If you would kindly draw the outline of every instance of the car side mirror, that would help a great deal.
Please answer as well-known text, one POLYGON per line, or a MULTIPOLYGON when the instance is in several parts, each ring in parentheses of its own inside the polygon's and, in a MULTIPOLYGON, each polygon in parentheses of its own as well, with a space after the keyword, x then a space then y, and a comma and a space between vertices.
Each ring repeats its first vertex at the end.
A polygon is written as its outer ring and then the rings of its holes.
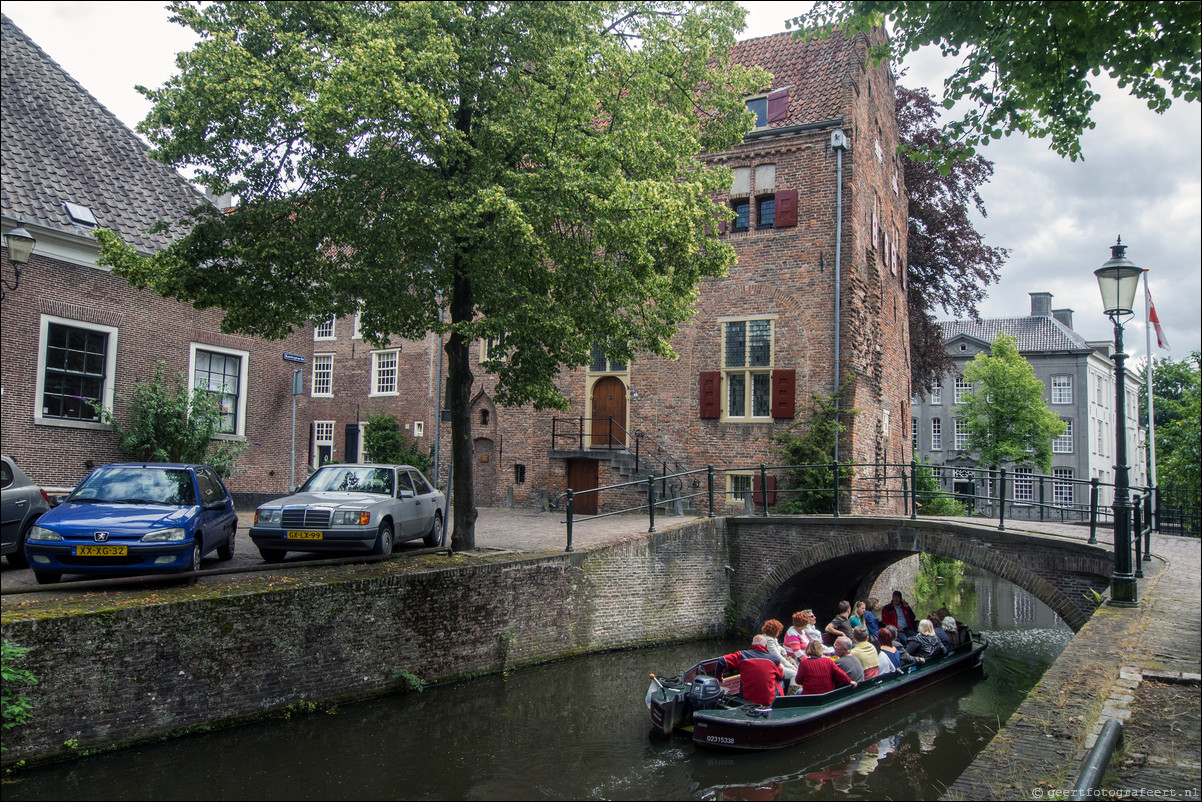
POLYGON ((49 504, 51 508, 57 507, 65 501, 67 495, 61 494, 49 494, 47 497, 49 504))
POLYGON ((415 497, 415 493, 411 490, 401 489, 399 496, 402 499, 415 497))

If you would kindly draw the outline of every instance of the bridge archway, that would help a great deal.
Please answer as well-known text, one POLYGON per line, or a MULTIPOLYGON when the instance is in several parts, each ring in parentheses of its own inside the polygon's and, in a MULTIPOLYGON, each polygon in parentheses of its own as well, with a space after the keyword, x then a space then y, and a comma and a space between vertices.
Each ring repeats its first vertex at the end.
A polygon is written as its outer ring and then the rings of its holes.
POLYGON ((741 619, 750 627, 771 616, 788 624, 793 611, 809 607, 828 621, 840 600, 864 599, 883 571, 900 560, 922 552, 956 559, 992 573, 1031 593, 1077 631, 1087 622, 1095 607, 1083 597, 1085 589, 1106 587, 1113 562, 1109 549, 1066 539, 996 531, 986 527, 940 521, 914 522, 904 519, 803 519, 728 519, 734 572, 732 590, 741 619))

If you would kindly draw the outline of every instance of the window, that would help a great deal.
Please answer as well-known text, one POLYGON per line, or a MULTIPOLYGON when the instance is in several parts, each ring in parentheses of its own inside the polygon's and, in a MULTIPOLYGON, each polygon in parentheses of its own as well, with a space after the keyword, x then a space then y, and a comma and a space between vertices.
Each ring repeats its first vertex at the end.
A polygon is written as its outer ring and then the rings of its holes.
POLYGON ((1057 506, 1072 506, 1074 501, 1073 468, 1053 468, 1054 479, 1053 488, 1053 503, 1057 506))
POLYGON ((313 360, 311 395, 328 397, 332 395, 332 368, 333 354, 315 354, 313 360))
POLYGON ((727 403, 726 412, 727 418, 768 418, 772 416, 771 395, 773 336, 774 318, 753 318, 755 319, 724 321, 723 326, 723 366, 727 389, 726 397, 727 403))
POLYGON ((752 474, 727 473, 727 499, 729 504, 741 506, 745 504, 745 500, 751 496, 752 490, 752 474))
POLYGON ((912 418, 911 434, 912 444, 912 449, 916 454, 919 449, 919 439, 918 432, 919 420, 916 418, 912 418))
POLYGON ((246 384, 249 352, 193 343, 191 347, 190 364, 190 386, 210 393, 220 405, 222 417, 221 434, 241 436, 245 434, 245 410, 246 398, 243 389, 246 384))
POLYGON ((749 230, 750 214, 750 201, 747 199, 732 201, 732 207, 735 213, 735 218, 732 231, 736 232, 745 232, 749 230))
POLYGON ((942 450, 941 418, 933 418, 931 421, 931 451, 938 451, 942 450))
POLYGON ((491 337, 480 340, 480 359, 481 363, 492 360, 501 360, 505 359, 507 349, 506 342, 506 335, 503 334, 498 337, 491 337))
POLYGON ((398 350, 372 352, 372 379, 370 395, 396 395, 398 391, 398 350))
POLYGON ((962 377, 956 377, 954 391, 954 403, 958 404, 962 403, 964 396, 972 390, 972 384, 962 377))
POLYGON ((966 450, 968 441, 968 428, 965 422, 961 419, 954 419, 954 428, 955 450, 962 451, 966 450))
POLYGON ((775 196, 764 196, 757 199, 757 230, 762 229, 770 229, 775 228, 775 196))
POLYGON ((933 405, 941 405, 941 385, 938 384, 930 389, 930 399, 929 403, 933 405))
POLYGON ((626 363, 607 359, 604 353, 603 348, 600 343, 593 343, 591 350, 591 355, 589 367, 589 372, 600 373, 620 373, 628 371, 626 363))
POLYGON ((1055 453, 1073 453, 1073 428, 1071 419, 1063 419, 1066 426, 1064 433, 1053 441, 1051 450, 1055 453))
POLYGON ((789 88, 775 90, 770 94, 746 99, 746 108, 755 115, 755 128, 759 129, 787 118, 787 114, 789 95, 789 88))
POLYGON ((335 319, 332 314, 329 319, 316 324, 314 328, 314 340, 330 340, 335 339, 335 319))
POLYGON ((766 127, 768 121, 767 108, 767 96, 746 100, 746 108, 756 116, 754 128, 759 128, 766 127))
POLYGON ((1072 375, 1055 375, 1051 377, 1051 404, 1069 404, 1073 403, 1072 385, 1072 375))
POLYGON ((1013 499, 1017 501, 1031 501, 1034 496, 1033 491, 1032 468, 1014 468, 1013 495, 1013 499))
POLYGON ((319 467, 330 462, 333 457, 334 441, 334 421, 314 421, 314 467, 319 467))
POLYGON ((112 407, 116 349, 117 329, 44 315, 41 319, 41 345, 39 349, 39 361, 37 397, 40 401, 40 413, 34 416, 43 421, 50 419, 81 423, 101 423, 101 408, 112 407))

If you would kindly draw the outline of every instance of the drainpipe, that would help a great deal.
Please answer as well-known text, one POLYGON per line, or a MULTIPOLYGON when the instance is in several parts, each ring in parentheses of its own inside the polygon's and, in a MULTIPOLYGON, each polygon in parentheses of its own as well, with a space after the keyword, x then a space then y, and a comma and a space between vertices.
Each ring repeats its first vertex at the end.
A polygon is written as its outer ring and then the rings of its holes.
MULTIPOLYGON (((836 220, 835 259, 834 342, 834 375, 835 417, 836 431, 839 425, 841 366, 840 340, 841 330, 841 279, 842 211, 843 152, 849 149, 849 142, 842 129, 837 129, 831 133, 830 145, 837 153, 836 220)), ((837 434, 834 449, 834 461, 836 465, 836 474, 839 460, 839 438, 837 434)))

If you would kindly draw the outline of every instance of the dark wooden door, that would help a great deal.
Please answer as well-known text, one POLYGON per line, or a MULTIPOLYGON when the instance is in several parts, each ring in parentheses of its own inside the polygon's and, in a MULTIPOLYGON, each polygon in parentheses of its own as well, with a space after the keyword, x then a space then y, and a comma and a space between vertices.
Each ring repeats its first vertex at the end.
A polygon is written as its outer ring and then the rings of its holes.
MULTIPOLYGON (((576 493, 586 490, 595 490, 598 486, 598 462, 590 459, 567 460, 567 486, 576 493)), ((593 515, 598 514, 598 493, 593 492, 574 496, 573 509, 574 514, 593 515)))
POLYGON ((592 399, 593 413, 591 446, 604 448, 625 446, 626 400, 625 386, 621 379, 610 375, 598 381, 593 388, 592 399))
POLYGON ((475 464, 473 468, 473 488, 476 506, 494 506, 497 475, 495 459, 495 449, 493 440, 485 438, 479 438, 474 441, 474 448, 475 464))

